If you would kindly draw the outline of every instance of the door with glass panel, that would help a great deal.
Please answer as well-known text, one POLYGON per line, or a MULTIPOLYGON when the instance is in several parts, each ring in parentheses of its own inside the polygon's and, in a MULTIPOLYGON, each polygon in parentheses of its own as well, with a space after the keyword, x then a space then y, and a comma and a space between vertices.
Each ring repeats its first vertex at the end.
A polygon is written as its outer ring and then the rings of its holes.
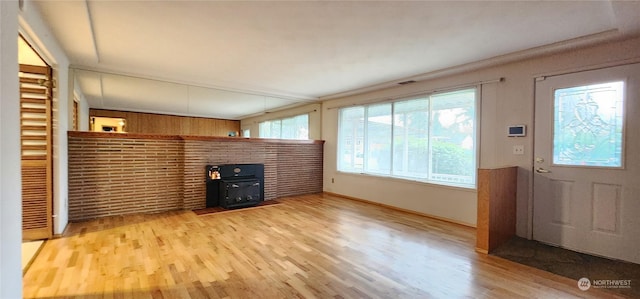
POLYGON ((622 66, 549 77, 536 80, 535 118, 533 238, 543 242, 582 252, 640 263, 640 162, 640 64, 622 66))

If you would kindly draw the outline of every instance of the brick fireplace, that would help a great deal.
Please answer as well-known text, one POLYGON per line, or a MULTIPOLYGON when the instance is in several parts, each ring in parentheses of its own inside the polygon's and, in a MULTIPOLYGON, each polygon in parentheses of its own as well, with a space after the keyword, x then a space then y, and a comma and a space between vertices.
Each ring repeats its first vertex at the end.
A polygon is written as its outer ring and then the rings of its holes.
POLYGON ((132 213, 151 213, 181 209, 193 210, 206 208, 206 183, 203 169, 205 165, 224 164, 264 164, 264 201, 289 196, 322 192, 322 175, 323 141, 310 141, 187 136, 102 133, 94 132, 69 132, 69 217, 72 221, 132 213))

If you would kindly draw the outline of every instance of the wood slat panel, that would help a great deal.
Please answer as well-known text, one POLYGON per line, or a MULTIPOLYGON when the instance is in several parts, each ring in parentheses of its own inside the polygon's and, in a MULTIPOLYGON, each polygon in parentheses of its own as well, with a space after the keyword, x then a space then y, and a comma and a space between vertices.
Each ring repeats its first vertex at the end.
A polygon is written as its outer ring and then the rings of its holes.
POLYGON ((21 137, 24 142, 24 140, 35 141, 45 141, 47 140, 47 136, 43 135, 24 135, 21 137))
POLYGON ((21 103, 41 104, 43 104, 45 103, 45 99, 35 98, 21 98, 21 103))
POLYGON ((22 123, 28 122, 30 121, 45 122, 47 119, 43 117, 29 117, 23 116, 28 113, 25 113, 20 120, 22 121, 22 123))
POLYGON ((33 84, 40 84, 40 79, 34 78, 29 78, 21 77, 19 80, 20 83, 33 84))
POLYGON ((45 150, 47 149, 47 145, 24 145, 23 143, 22 148, 24 150, 45 150))
POLYGON ((46 166, 22 166, 22 191, 23 221, 22 225, 24 230, 32 229, 47 228, 47 181, 47 171, 46 166))
POLYGON ((23 162, 28 161, 38 161, 42 160, 46 161, 47 160, 47 156, 45 155, 33 155, 31 156, 23 156, 22 158, 23 162))
POLYGON ((21 121, 22 180, 22 217, 23 239, 35 239, 50 238, 52 234, 52 150, 51 137, 52 133, 51 100, 52 91, 50 87, 36 87, 27 85, 39 84, 40 80, 51 80, 51 69, 47 67, 24 65, 20 65, 21 121), (45 145, 35 145, 24 141, 44 141, 45 145), (38 135, 29 135, 24 132, 33 133, 37 131, 38 135), (29 152, 43 152, 46 154, 34 154, 29 152), (32 123, 45 123, 41 126, 32 123), (28 107, 42 105, 42 107, 28 107))
POLYGON ((45 95, 47 94, 47 90, 43 88, 37 88, 21 87, 20 89, 21 93, 32 94, 40 94, 45 95))
POLYGON ((23 107, 19 110, 23 113, 30 113, 39 114, 46 113, 47 109, 45 108, 27 108, 23 107))
POLYGON ((36 74, 44 75, 50 78, 50 74, 51 72, 50 67, 46 66, 40 66, 32 65, 20 64, 19 69, 20 72, 36 74))
MULTIPOLYGON (((25 99, 44 100, 46 100, 46 96, 50 95, 48 94, 35 93, 31 93, 24 91, 26 92, 21 92, 21 97, 25 99)), ((21 89, 22 91, 22 88, 21 89)))
POLYGON ((22 160, 21 163, 22 167, 46 167, 47 163, 46 161, 42 161, 26 160, 22 160))
POLYGON ((38 100, 44 101, 48 95, 49 94, 44 94, 30 93, 22 92, 21 94, 21 98, 25 99, 38 100))
POLYGON ((28 125, 24 125, 20 128, 24 131, 43 131, 47 130, 47 126, 40 126, 28 125))

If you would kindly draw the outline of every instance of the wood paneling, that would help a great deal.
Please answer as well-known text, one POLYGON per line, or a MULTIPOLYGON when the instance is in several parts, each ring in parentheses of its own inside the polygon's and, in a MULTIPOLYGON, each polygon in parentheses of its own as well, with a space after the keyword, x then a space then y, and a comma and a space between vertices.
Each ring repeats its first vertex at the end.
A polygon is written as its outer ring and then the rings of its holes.
POLYGON ((280 200, 283 204, 198 216, 188 210, 150 215, 128 215, 70 224, 63 237, 48 241, 24 276, 24 298, 617 298, 606 290, 592 288, 585 292, 578 289, 576 281, 489 255, 478 254, 473 251, 474 229, 373 205, 331 196, 314 194, 280 200))
POLYGON ((219 137, 123 134, 88 132, 69 132, 69 216, 71 221, 107 216, 139 212, 156 212, 180 209, 200 209, 206 207, 205 166, 212 164, 260 163, 265 165, 265 200, 287 196, 322 192, 322 176, 323 142, 219 137))
POLYGON ((240 132, 240 121, 219 119, 195 117, 190 117, 169 115, 111 110, 90 109, 90 117, 107 117, 122 118, 126 120, 126 133, 154 134, 179 135, 223 136, 228 136, 229 131, 240 132))
POLYGON ((488 253, 515 235, 516 215, 517 167, 505 167, 507 168, 485 169, 478 169, 478 202, 476 250, 482 253, 488 253))

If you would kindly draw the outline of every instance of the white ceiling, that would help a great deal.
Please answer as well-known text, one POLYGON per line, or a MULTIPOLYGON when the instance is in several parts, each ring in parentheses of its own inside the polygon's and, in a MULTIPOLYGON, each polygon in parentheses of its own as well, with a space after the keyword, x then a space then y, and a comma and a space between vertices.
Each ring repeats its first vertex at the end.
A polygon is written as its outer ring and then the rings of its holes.
POLYGON ((377 1, 290 1, 282 2, 260 1, 90 1, 37 1, 41 14, 68 55, 73 66, 82 70, 75 73, 82 92, 92 108, 100 108, 236 119, 285 106, 317 101, 345 92, 402 81, 415 76, 571 39, 617 30, 615 38, 640 32, 640 2, 580 1, 491 2, 377 1))

